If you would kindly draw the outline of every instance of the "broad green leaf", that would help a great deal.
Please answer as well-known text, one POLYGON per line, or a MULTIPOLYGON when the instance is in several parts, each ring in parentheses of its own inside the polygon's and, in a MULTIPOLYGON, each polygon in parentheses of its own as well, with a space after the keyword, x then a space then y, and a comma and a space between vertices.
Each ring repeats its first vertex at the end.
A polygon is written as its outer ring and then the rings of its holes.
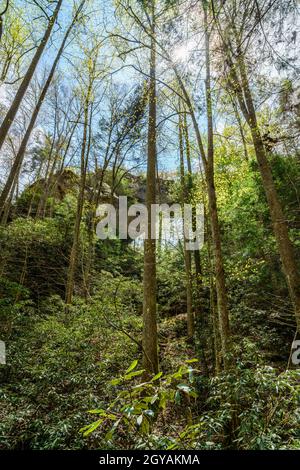
POLYGON ((138 360, 134 360, 127 370, 126 369, 125 375, 126 375, 134 369, 135 369, 138 363, 138 360))
POLYGON ((152 382, 158 380, 163 374, 163 372, 160 372, 154 376, 151 381, 152 382))
POLYGON ((83 434, 84 437, 86 437, 94 431, 101 425, 104 420, 102 419, 99 420, 93 423, 87 427, 83 428, 80 430, 81 432, 84 431, 83 434))
POLYGON ((140 375, 143 374, 144 370, 140 370, 138 371, 134 371, 130 373, 125 375, 124 379, 127 380, 131 379, 132 378, 140 375))

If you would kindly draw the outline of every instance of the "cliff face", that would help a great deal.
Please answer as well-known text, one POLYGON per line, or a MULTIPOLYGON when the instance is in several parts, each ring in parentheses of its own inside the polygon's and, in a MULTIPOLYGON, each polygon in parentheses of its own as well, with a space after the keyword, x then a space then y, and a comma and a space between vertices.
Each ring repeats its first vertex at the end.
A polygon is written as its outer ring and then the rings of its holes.
MULTIPOLYGON (((37 197, 47 188, 50 197, 57 202, 61 202, 68 194, 76 195, 79 188, 80 176, 70 169, 64 169, 63 172, 55 174, 48 180, 41 178, 25 189, 24 193, 27 192, 31 194, 35 194, 37 197)), ((142 175, 135 175, 128 173, 124 179, 125 185, 125 190, 122 185, 113 192, 111 187, 107 182, 103 181, 101 187, 100 198, 100 202, 104 203, 111 202, 117 206, 118 204, 118 197, 122 195, 128 196, 133 202, 146 203, 146 178, 142 175)), ((157 203, 165 203, 172 204, 171 190, 174 180, 159 178, 157 182, 157 203)), ((88 175, 86 187, 87 200, 91 200, 94 190, 97 185, 97 180, 101 177, 99 169, 98 174, 93 173, 88 175)))
MULTIPOLYGON (((35 191, 38 193, 42 191, 46 188, 48 188, 49 192, 53 198, 57 201, 62 201, 67 194, 77 194, 79 188, 80 180, 79 175, 70 169, 64 169, 63 171, 55 174, 47 180, 44 177, 38 180, 28 187, 25 191, 29 190, 30 192, 35 191)), ((96 178, 95 174, 91 175, 88 175, 86 187, 87 195, 92 194, 96 182, 96 178)), ((111 197, 111 188, 107 183, 103 182, 101 192, 101 198, 105 200, 111 197)))
MULTIPOLYGON (((129 183, 129 187, 132 193, 136 198, 138 202, 142 203, 146 203, 146 177, 139 175, 135 175, 129 174, 128 177, 129 183)), ((158 178, 157 182, 156 191, 157 196, 156 201, 158 203, 163 203, 172 204, 173 202, 171 195, 172 184, 174 183, 174 180, 168 179, 158 178)))

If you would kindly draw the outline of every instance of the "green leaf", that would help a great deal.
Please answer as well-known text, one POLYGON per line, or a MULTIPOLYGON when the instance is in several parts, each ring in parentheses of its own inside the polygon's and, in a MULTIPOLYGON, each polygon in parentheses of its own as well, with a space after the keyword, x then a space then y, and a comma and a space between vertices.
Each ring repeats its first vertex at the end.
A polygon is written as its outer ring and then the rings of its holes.
POLYGON ((121 380, 120 378, 118 378, 111 380, 110 383, 112 386, 115 386, 120 384, 121 380))
POLYGON ((177 390, 175 394, 175 403, 178 404, 179 404, 181 400, 181 396, 179 390, 177 390))
POLYGON ((163 374, 163 372, 160 372, 154 376, 151 380, 151 382, 158 380, 163 374))
POLYGON ((126 375, 125 375, 124 379, 126 380, 130 380, 132 378, 140 375, 143 374, 144 370, 143 368, 143 370, 135 371, 132 372, 126 375))
POLYGON ((95 422, 90 425, 83 428, 81 428, 80 432, 83 432, 83 436, 86 437, 92 433, 94 431, 101 425, 104 420, 105 419, 101 419, 95 422))
POLYGON ((141 429, 142 433, 146 435, 149 434, 150 428, 149 420, 145 417, 144 416, 145 420, 144 418, 142 422, 141 429))
POLYGON ((106 415, 106 411, 103 409, 95 409, 87 411, 92 414, 99 414, 103 416, 104 415, 106 415))
POLYGON ((138 363, 138 360, 134 360, 127 370, 126 369, 125 375, 126 375, 134 369, 135 369, 138 363))

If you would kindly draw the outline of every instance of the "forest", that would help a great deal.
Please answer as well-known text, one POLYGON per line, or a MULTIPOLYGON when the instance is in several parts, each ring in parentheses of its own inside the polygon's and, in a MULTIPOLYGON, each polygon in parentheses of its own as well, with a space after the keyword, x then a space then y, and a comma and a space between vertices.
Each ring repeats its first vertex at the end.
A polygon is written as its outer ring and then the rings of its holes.
POLYGON ((57 450, 254 451, 300 450, 300 45, 300 0, 0 0, 0 451, 57 450))

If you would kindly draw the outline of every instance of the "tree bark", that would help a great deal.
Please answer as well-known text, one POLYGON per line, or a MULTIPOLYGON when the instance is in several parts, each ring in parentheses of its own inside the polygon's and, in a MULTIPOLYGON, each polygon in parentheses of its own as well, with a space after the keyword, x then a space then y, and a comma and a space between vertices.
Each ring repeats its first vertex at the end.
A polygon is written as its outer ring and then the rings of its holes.
POLYGON ((217 202, 214 178, 214 148, 213 125, 212 106, 211 85, 210 62, 210 35, 208 29, 208 23, 207 6, 203 2, 205 35, 206 67, 206 78, 205 82, 206 94, 207 118, 208 132, 207 155, 207 162, 206 175, 210 216, 214 254, 216 281, 217 299, 220 333, 224 366, 225 370, 229 365, 228 354, 230 350, 230 330, 227 291, 226 287, 224 267, 222 250, 220 228, 217 207, 217 202))
POLYGON ((55 23, 62 4, 63 0, 59 0, 53 14, 49 21, 47 28, 41 41, 38 47, 27 71, 21 83, 13 101, 1 125, 0 130, 0 151, 2 147, 11 126, 17 113, 23 98, 26 92, 34 73, 47 43, 51 34, 53 27, 55 23))
MULTIPOLYGON (((193 188, 192 171, 190 148, 189 134, 186 114, 185 112, 183 122, 183 128, 185 140, 186 151, 186 155, 188 174, 189 189, 191 192, 193 188)), ((198 288, 199 294, 202 286, 202 272, 201 261, 200 250, 196 249, 194 252, 195 273, 196 283, 198 288)), ((197 230, 196 229, 196 219, 195 208, 193 204, 193 231, 197 230)))
POLYGON ((65 300, 67 305, 71 304, 73 296, 75 274, 77 263, 79 246, 80 228, 84 204, 84 198, 86 183, 86 176, 88 155, 86 151, 88 134, 89 118, 89 113, 90 97, 92 90, 92 81, 90 81, 85 101, 84 114, 83 136, 81 148, 81 176, 80 187, 77 202, 77 206, 73 240, 69 261, 69 265, 67 277, 66 291, 65 300))
POLYGON ((196 139, 204 169, 208 193, 209 209, 209 213, 212 231, 212 238, 214 251, 217 299, 219 323, 223 359, 225 369, 229 367, 228 355, 231 345, 231 337, 229 319, 228 301, 227 294, 223 259, 221 243, 221 238, 217 207, 217 201, 214 180, 214 163, 213 140, 212 105, 211 95, 210 72, 210 42, 208 30, 207 11, 207 5, 203 1, 203 7, 205 19, 206 77, 206 92, 207 112, 208 134, 208 140, 207 157, 203 143, 200 130, 190 96, 178 71, 171 59, 170 60, 187 106, 189 110, 195 131, 196 139))
POLYGON ((145 237, 144 250, 144 266, 143 287, 144 291, 143 308, 143 336, 142 340, 143 350, 143 366, 147 374, 157 373, 159 368, 158 353, 157 326, 156 297, 156 241, 153 235, 156 227, 152 227, 151 218, 151 211, 152 205, 156 203, 156 52, 155 29, 155 0, 152 0, 151 10, 152 16, 150 63, 149 104, 148 133, 148 150, 147 171, 146 194, 146 204, 148 211, 148 236, 145 237))
POLYGON ((8 218, 12 207, 12 203, 15 195, 18 184, 19 176, 19 171, 18 171, 15 176, 14 180, 12 184, 11 189, 5 204, 3 208, 1 221, 1 225, 5 226, 7 223, 8 218))
POLYGON ((271 168, 268 160, 266 151, 257 120, 256 112, 248 79, 247 70, 243 53, 240 50, 237 66, 240 74, 240 78, 237 73, 236 67, 233 63, 228 49, 231 68, 231 83, 239 102, 240 107, 250 129, 256 156, 260 173, 270 212, 275 237, 282 265, 283 272, 285 276, 290 295, 294 308, 296 323, 298 332, 300 332, 300 276, 295 257, 294 248, 289 236, 288 227, 274 181, 271 168))
POLYGON ((0 40, 1 42, 3 31, 3 18, 2 18, 3 16, 7 11, 9 7, 9 0, 6 0, 6 4, 4 8, 0 13, 0 40))
MULTIPOLYGON (((184 261, 185 265, 186 285, 187 316, 187 331, 188 337, 191 341, 194 337, 195 331, 195 322, 193 310, 192 287, 191 262, 191 253, 186 247, 187 242, 183 226, 183 234, 184 238, 183 243, 184 261)), ((183 217, 183 223, 184 225, 184 204, 188 202, 189 194, 185 178, 184 152, 183 135, 183 128, 182 119, 179 113, 179 139, 180 161, 180 172, 181 194, 181 202, 183 217)))
POLYGON ((11 170, 5 185, 0 196, 0 214, 3 209, 6 200, 11 190, 15 177, 19 172, 22 165, 27 145, 31 134, 35 124, 42 105, 46 96, 53 78, 57 66, 65 47, 67 41, 73 27, 77 20, 78 15, 82 8, 85 0, 83 0, 78 8, 73 20, 67 30, 64 37, 49 74, 41 93, 30 120, 28 127, 24 136, 21 143, 20 147, 15 159, 11 170))

